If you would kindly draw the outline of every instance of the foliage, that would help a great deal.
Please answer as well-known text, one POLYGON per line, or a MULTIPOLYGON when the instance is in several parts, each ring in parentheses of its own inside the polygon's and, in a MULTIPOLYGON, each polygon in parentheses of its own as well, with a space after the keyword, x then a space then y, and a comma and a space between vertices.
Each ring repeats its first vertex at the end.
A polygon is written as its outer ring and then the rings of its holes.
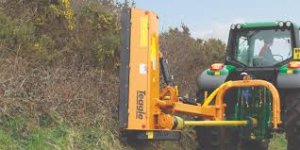
POLYGON ((225 51, 225 45, 222 41, 214 39, 210 39, 206 40, 191 37, 191 35, 188 27, 184 24, 179 28, 170 28, 168 31, 161 34, 160 41, 161 49, 165 55, 168 59, 170 64, 171 71, 174 75, 175 81, 177 85, 181 88, 182 95, 188 94, 191 96, 195 95, 196 85, 196 79, 200 72, 207 68, 210 64, 218 62, 223 62, 225 51))
POLYGON ((92 66, 106 67, 116 67, 118 59, 119 39, 120 26, 119 19, 119 12, 125 5, 117 4, 113 1, 107 0, 91 0, 82 2, 78 0, 71 1, 69 0, 57 0, 55 3, 47 0, 39 0, 35 1, 21 0, 2 1, 1 6, 2 10, 0 12, 1 26, 0 33, 2 45, 0 51, 19 51, 18 55, 50 64, 56 63, 73 64, 80 66, 84 64, 92 66))

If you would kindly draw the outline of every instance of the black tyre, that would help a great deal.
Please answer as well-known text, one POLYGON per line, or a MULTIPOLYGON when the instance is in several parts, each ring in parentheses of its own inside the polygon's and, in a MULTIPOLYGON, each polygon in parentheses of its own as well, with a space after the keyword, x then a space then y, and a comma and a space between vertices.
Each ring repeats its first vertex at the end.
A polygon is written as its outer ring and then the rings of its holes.
POLYGON ((285 99, 286 105, 286 115, 285 117, 286 137, 288 141, 288 150, 299 150, 300 136, 300 93, 299 88, 298 90, 294 90, 288 91, 287 90, 285 99))
POLYGON ((269 140, 261 141, 254 141, 242 140, 239 136, 236 131, 229 127, 199 127, 195 128, 197 134, 198 150, 268 150, 269 140))
MULTIPOLYGON (((236 133, 232 131, 232 128, 220 127, 195 127, 196 135, 197 133, 198 150, 237 150, 237 147, 238 145, 236 141, 237 134, 234 134, 236 133)), ((196 94, 199 103, 203 103, 204 97, 204 91, 202 90, 198 90, 196 94)), ((208 90, 208 94, 212 92, 212 90, 208 90)), ((200 119, 198 118, 198 120, 202 120, 200 119)))
POLYGON ((240 140, 239 145, 238 149, 241 150, 268 150, 269 140, 264 140, 266 141, 241 141, 240 140))
POLYGON ((238 145, 235 139, 233 138, 237 137, 233 135, 230 128, 222 127, 198 127, 196 128, 195 129, 197 134, 198 150, 236 150, 238 145))

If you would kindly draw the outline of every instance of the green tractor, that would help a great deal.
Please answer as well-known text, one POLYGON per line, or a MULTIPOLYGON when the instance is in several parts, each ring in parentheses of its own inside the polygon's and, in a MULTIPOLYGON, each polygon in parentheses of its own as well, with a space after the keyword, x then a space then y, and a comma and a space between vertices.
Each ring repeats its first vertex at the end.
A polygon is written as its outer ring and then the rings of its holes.
MULTIPOLYGON (((201 73, 198 78, 198 85, 199 89, 197 93, 198 99, 202 99, 223 83, 230 80, 241 80, 245 75, 249 76, 253 79, 261 79, 273 83, 276 87, 280 95, 283 123, 281 127, 277 132, 283 133, 285 131, 288 144, 288 150, 299 150, 300 136, 300 52, 299 29, 297 25, 289 21, 285 22, 279 21, 277 22, 249 23, 233 24, 230 30, 224 65, 217 64, 213 65, 208 69, 201 73)), ((225 95, 225 100, 227 105, 226 116, 226 120, 238 120, 251 117, 257 118, 259 124, 257 128, 251 129, 243 127, 197 127, 196 130, 198 137, 199 144, 202 150, 236 150, 234 149, 264 150, 268 149, 269 142, 272 137, 272 111, 271 96, 269 91, 264 88, 256 87, 244 88, 233 89, 225 95)))

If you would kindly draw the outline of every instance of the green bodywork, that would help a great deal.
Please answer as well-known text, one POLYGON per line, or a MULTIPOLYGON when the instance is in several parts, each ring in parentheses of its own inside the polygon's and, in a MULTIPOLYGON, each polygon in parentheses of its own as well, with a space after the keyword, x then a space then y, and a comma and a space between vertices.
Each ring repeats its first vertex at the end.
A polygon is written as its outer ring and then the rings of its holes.
POLYGON ((238 120, 244 120, 250 118, 256 118, 257 120, 257 127, 254 128, 250 127, 240 127, 238 128, 240 136, 245 139, 257 140, 261 140, 270 138, 270 136, 272 125, 272 98, 271 93, 265 88, 261 87, 258 87, 254 88, 241 88, 236 91, 238 91, 237 102, 235 106, 235 112, 233 118, 233 119, 238 120))
POLYGON ((254 28, 269 27, 277 27, 279 22, 258 22, 256 23, 244 23, 240 25, 244 28, 254 28))
MULTIPOLYGON (((282 22, 287 22, 285 21, 275 21, 271 22, 258 22, 248 23, 244 23, 240 24, 242 28, 255 28, 270 27, 275 27, 279 26, 279 23, 282 22)), ((292 23, 294 27, 298 28, 297 24, 292 22, 290 23, 292 23)))
MULTIPOLYGON (((237 93, 236 99, 237 98, 234 109, 235 109, 234 112, 233 116, 228 116, 229 121, 230 120, 246 120, 250 118, 255 118, 257 121, 257 127, 237 127, 236 129, 241 137, 245 139, 256 140, 260 141, 265 139, 269 139, 271 135, 272 123, 272 96, 270 91, 263 87, 253 87, 251 88, 239 88, 235 90, 237 93)), ((231 65, 227 65, 223 68, 227 70, 228 70, 229 74, 236 71, 236 67, 231 65)))

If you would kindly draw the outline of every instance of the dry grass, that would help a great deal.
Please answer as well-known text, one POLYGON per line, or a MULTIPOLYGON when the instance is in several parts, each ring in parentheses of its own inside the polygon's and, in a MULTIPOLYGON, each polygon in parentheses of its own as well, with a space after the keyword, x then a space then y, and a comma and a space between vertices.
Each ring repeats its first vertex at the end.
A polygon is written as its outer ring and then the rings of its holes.
POLYGON ((101 116, 104 116, 108 118, 116 118, 115 113, 117 111, 118 89, 118 78, 116 74, 113 70, 110 72, 99 72, 93 68, 77 68, 70 66, 47 67, 39 66, 35 67, 29 62, 20 58, 16 59, 0 59, 0 81, 1 113, 9 115, 20 114, 37 119, 43 115, 53 112, 57 112, 63 116, 63 118, 69 121, 73 124, 88 125, 86 120, 98 118, 101 120, 101 116))
POLYGON ((18 128, 23 130, 16 130, 17 135, 9 134, 17 129, 8 126, 4 131, 0 130, 0 143, 10 139, 11 143, 17 143, 16 146, 22 147, 22 140, 28 140, 27 136, 18 140, 18 134, 27 134, 35 137, 36 141, 32 146, 36 148, 54 139, 56 131, 59 133, 62 125, 67 131, 66 135, 61 136, 62 140, 60 144, 62 149, 81 149, 87 147, 87 149, 101 148, 108 149, 123 149, 121 144, 118 140, 117 115, 118 89, 119 86, 117 73, 113 68, 107 72, 100 72, 93 68, 84 67, 80 68, 73 66, 64 66, 46 67, 39 65, 33 65, 33 63, 19 57, 10 57, 12 58, 0 59, 0 119, 6 123, 11 123, 19 122, 17 118, 21 118, 22 122, 18 128))

